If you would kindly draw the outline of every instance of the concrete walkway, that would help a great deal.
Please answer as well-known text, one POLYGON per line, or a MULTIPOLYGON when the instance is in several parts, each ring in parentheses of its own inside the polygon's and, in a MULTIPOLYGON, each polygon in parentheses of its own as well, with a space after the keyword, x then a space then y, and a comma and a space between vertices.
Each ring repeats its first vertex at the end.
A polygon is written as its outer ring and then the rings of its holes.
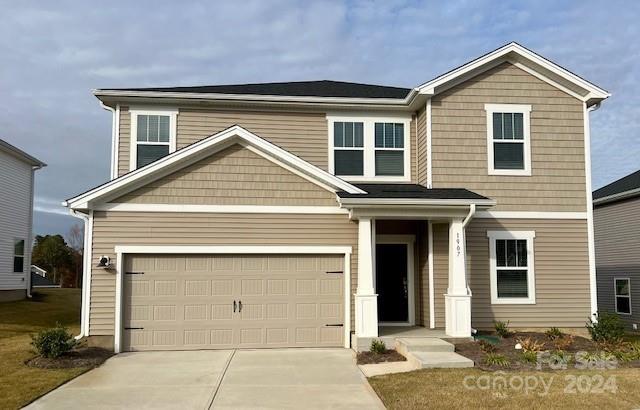
POLYGON ((375 409, 383 406, 354 362, 352 351, 345 349, 265 349, 261 350, 244 350, 125 353, 109 359, 104 365, 81 376, 51 392, 27 407, 31 409, 66 409, 73 408, 96 409, 144 408, 163 409, 173 408, 188 409, 260 408, 264 409, 307 408, 375 409))

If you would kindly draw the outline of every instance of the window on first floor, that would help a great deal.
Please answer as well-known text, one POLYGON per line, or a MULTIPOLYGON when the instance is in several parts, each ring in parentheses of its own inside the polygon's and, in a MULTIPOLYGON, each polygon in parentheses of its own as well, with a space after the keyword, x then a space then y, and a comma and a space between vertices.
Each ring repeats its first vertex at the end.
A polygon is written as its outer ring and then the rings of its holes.
POLYGON ((488 170, 490 175, 531 175, 530 146, 530 115, 531 107, 527 105, 505 104, 485 104, 487 115, 487 136, 488 170))
POLYGON ((20 273, 24 272, 25 243, 25 239, 14 239, 14 247, 13 270, 14 273, 20 273))
POLYGON ((492 304, 530 304, 535 303, 535 290, 533 244, 534 232, 525 231, 490 231, 487 235, 489 239, 490 257, 490 275, 492 304))
POLYGON ((615 296, 615 301, 616 313, 623 314, 631 315, 631 299, 630 278, 614 278, 615 296))
POLYGON ((136 169, 147 165, 167 155, 175 150, 175 143, 176 111, 146 111, 133 109, 130 110, 132 118, 132 129, 131 170, 136 169))

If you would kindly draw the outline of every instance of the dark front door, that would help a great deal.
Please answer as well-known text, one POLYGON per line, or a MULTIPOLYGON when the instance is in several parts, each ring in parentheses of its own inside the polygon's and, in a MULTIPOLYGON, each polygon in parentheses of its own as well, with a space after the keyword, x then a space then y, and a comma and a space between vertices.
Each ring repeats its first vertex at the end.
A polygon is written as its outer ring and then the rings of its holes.
POLYGON ((379 322, 408 322, 408 274, 407 257, 408 253, 407 244, 377 244, 376 249, 376 289, 378 296, 378 318, 379 322))

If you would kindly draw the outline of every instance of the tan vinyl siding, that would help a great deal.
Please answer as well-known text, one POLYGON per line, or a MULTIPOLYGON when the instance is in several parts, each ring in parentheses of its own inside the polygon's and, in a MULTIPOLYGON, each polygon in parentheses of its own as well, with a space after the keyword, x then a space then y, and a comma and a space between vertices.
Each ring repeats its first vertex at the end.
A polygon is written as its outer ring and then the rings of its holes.
MULTIPOLYGON (((350 221, 346 215, 255 214, 159 213, 124 212, 95 212, 94 216, 91 296, 90 317, 90 332, 92 336, 113 335, 114 329, 115 295, 115 276, 114 271, 96 268, 100 255, 108 255, 115 261, 114 246, 119 245, 296 245, 351 246, 353 250, 351 265, 352 294, 355 293, 357 274, 357 223, 350 221)), ((353 313, 353 299, 351 303, 353 313)))
POLYGON ((131 129, 131 117, 128 107, 120 107, 119 139, 118 152, 118 177, 129 172, 130 160, 131 129))
POLYGON ((640 265, 640 198, 632 199, 595 207, 594 212, 594 229, 596 260, 596 266, 600 267, 640 265))
POLYGON ((335 194, 289 171, 248 149, 236 144, 179 171, 156 181, 111 202, 120 203, 188 204, 197 205, 284 205, 337 206, 335 194))
POLYGON ((426 186, 427 182, 427 163, 426 118, 426 109, 420 109, 417 114, 417 152, 416 159, 417 157, 416 174, 416 182, 426 186))
POLYGON ((582 102, 507 62, 433 97, 432 114, 433 185, 437 188, 452 187, 464 187, 496 200, 498 204, 493 210, 510 211, 586 211, 583 107, 582 102), (532 104, 531 119, 531 158, 532 176, 489 176, 487 166, 487 131, 485 103, 522 104, 532 104))
MULTIPOLYGON (((582 327, 590 314, 590 297, 587 234, 586 220, 512 220, 474 219, 467 229, 467 245, 470 286, 472 293, 472 326, 479 328, 492 328, 494 320, 509 321, 512 327, 582 327), (486 232, 490 230, 512 230, 535 231, 534 248, 536 292, 536 305, 491 305, 489 271, 489 242, 486 232)), ((444 293, 446 293, 448 273, 448 225, 434 225, 434 261, 436 316, 437 326, 444 327, 444 293)))

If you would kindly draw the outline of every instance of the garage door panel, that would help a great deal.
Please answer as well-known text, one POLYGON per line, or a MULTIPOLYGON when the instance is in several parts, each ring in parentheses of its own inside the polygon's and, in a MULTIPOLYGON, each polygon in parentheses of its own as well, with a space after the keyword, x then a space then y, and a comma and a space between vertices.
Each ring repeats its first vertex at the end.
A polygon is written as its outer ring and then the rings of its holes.
POLYGON ((124 276, 124 345, 126 350, 177 350, 244 347, 249 348, 311 346, 343 346, 343 327, 332 326, 343 324, 344 308, 343 257, 338 255, 141 255, 128 256, 125 262, 126 272, 133 273, 124 276))

